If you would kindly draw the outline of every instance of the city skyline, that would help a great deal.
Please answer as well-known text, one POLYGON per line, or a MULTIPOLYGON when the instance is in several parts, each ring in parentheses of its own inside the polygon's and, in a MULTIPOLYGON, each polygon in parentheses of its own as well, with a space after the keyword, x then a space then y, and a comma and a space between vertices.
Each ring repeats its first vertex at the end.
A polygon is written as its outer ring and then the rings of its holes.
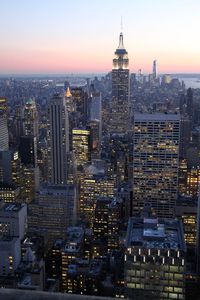
POLYGON ((94 6, 89 0, 83 2, 79 0, 72 2, 61 0, 58 5, 55 1, 47 0, 41 1, 26 1, 25 0, 0 3, 1 10, 0 31, 2 38, 0 49, 0 73, 10 74, 43 73, 82 73, 107 72, 112 69, 112 60, 114 52, 118 44, 119 33, 123 30, 124 38, 124 44, 130 59, 130 72, 136 72, 141 68, 143 73, 152 72, 152 63, 155 58, 158 62, 158 73, 198 73, 200 69, 200 61, 199 57, 200 43, 197 39, 199 24, 198 14, 200 7, 200 3, 196 0, 189 1, 181 0, 163 2, 155 0, 153 4, 148 0, 137 1, 124 0, 123 7, 119 1, 96 1, 94 6), (123 28, 121 27, 121 15, 123 19, 123 28))

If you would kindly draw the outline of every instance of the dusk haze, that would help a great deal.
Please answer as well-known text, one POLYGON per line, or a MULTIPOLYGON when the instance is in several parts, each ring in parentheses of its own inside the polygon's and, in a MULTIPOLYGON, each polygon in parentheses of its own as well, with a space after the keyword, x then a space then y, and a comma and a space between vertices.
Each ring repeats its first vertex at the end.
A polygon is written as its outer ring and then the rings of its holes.
POLYGON ((1 1, 0 8, 1 12, 0 25, 1 42, 0 47, 0 72, 9 74, 24 73, 84 73, 108 72, 111 68, 111 56, 118 43, 118 35, 122 30, 124 35, 124 41, 129 52, 130 70, 134 72, 141 68, 143 72, 149 72, 151 68, 151 61, 157 59, 160 73, 197 73, 200 68, 200 47, 199 34, 200 22, 199 18, 200 4, 198 0, 189 1, 185 0, 152 1, 144 0, 126 0, 122 2, 118 0, 98 0, 94 2, 90 0, 82 1, 83 0, 69 1, 40 0, 14 1, 1 1))

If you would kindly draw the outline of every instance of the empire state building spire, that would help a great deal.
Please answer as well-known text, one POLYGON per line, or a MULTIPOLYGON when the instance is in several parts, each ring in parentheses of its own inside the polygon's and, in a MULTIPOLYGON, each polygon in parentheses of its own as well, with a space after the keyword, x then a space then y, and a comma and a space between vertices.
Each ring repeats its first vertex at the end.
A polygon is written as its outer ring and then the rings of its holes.
POLYGON ((113 60, 113 69, 128 69, 129 60, 128 57, 128 53, 124 47, 123 37, 123 33, 121 31, 119 38, 119 45, 115 52, 115 58, 113 60))
POLYGON ((121 31, 119 38, 119 44, 118 49, 124 49, 123 38, 123 34, 121 31))

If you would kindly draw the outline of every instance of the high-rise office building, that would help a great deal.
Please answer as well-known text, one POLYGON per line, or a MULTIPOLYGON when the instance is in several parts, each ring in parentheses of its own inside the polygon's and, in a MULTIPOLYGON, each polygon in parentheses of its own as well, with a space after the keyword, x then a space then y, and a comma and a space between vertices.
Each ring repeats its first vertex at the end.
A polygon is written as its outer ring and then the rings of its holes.
POLYGON ((5 98, 0 98, 0 151, 7 151, 9 147, 8 129, 8 119, 7 114, 8 110, 7 103, 7 99, 5 98))
POLYGON ((97 199, 94 214, 93 230, 96 247, 96 249, 98 244, 99 253, 103 253, 112 252, 112 250, 117 250, 119 246, 119 235, 120 221, 122 217, 122 199, 118 198, 106 196, 99 196, 97 199))
POLYGON ((71 93, 69 87, 68 87, 65 94, 65 99, 66 105, 68 112, 74 112, 75 110, 75 103, 71 93))
POLYGON ((88 126, 90 131, 91 153, 91 157, 92 159, 96 159, 100 158, 101 146, 101 142, 102 132, 101 123, 99 120, 95 119, 94 120, 90 120, 88 123, 88 126))
POLYGON ((182 219, 183 228, 184 232, 184 237, 187 248, 187 252, 190 252, 189 251, 193 254, 190 249, 195 249, 197 240, 197 221, 198 223, 197 217, 197 213, 198 199, 193 197, 189 197, 188 195, 186 196, 180 196, 178 199, 176 206, 176 216, 181 219, 182 219))
POLYGON ((27 136, 33 136, 38 137, 38 113, 35 101, 36 100, 30 99, 28 100, 27 100, 25 105, 24 112, 24 134, 27 136))
POLYGON ((177 197, 178 177, 179 151, 179 139, 180 117, 176 114, 165 114, 159 113, 151 114, 143 113, 145 114, 135 113, 134 118, 134 130, 133 153, 133 213, 136 214, 142 211, 145 203, 150 203, 156 214, 160 217, 170 217, 174 216, 174 211, 177 197))
POLYGON ((187 194, 192 196, 196 196, 198 195, 200 180, 200 167, 198 166, 196 167, 194 167, 188 170, 187 175, 187 194))
POLYGON ((8 108, 8 106, 7 99, 3 97, 0 97, 0 116, 7 116, 8 108))
POLYGON ((102 98, 101 93, 96 91, 95 89, 93 92, 92 90, 91 97, 90 114, 90 119, 93 120, 99 120, 100 123, 102 120, 102 98))
POLYGON ((23 175, 21 179, 21 200, 26 203, 28 204, 32 202, 34 200, 36 191, 38 190, 39 186, 39 167, 29 167, 23 166, 22 171, 23 175))
POLYGON ((186 158, 187 148, 188 150, 191 141, 192 131, 192 125, 191 120, 188 115, 184 114, 186 115, 181 115, 180 124, 180 148, 179 146, 180 153, 180 157, 182 158, 186 158))
POLYGON ((66 228, 73 225, 76 221, 76 187, 72 185, 47 185, 41 186, 36 196, 36 200, 29 205, 29 211, 28 226, 31 231, 36 231, 41 233, 46 232, 47 237, 49 242, 52 243, 55 239, 64 238, 66 234, 66 228))
POLYGON ((157 78, 157 62, 155 59, 153 62, 153 80, 155 81, 157 78))
POLYGON ((21 165, 20 160, 18 155, 18 151, 9 150, 7 151, 0 151, 0 182, 7 184, 15 184, 20 185, 21 173, 21 165))
POLYGON ((24 119, 24 135, 19 137, 19 155, 21 159, 23 166, 23 171, 22 171, 24 175, 21 180, 22 189, 21 190, 21 197, 23 202, 30 203, 34 199, 35 193, 39 186, 39 168, 37 165, 37 150, 38 128, 38 113, 36 105, 35 100, 30 98, 30 99, 26 101, 23 113, 24 119))
POLYGON ((67 155, 69 151, 69 133, 68 114, 66 106, 64 97, 58 94, 53 96, 50 102, 48 110, 49 116, 50 127, 49 134, 49 154, 50 152, 49 159, 50 161, 49 166, 49 170, 51 177, 51 183, 56 184, 67 184, 67 155))
POLYGON ((10 143, 11 143, 13 147, 18 146, 20 137, 24 135, 24 110, 22 106, 16 103, 12 120, 12 123, 10 123, 10 127, 9 136, 11 138, 10 143))
POLYGON ((90 100, 88 96, 87 92, 85 92, 83 87, 74 87, 72 88, 71 89, 71 94, 73 99, 74 107, 75 105, 75 110, 77 114, 76 126, 80 126, 81 123, 84 127, 85 126, 89 117, 90 113, 90 100))
POLYGON ((12 151, 7 150, 5 151, 0 151, 0 180, 2 183, 11 184, 12 182, 12 166, 11 168, 12 162, 12 151))
POLYGON ((32 136, 22 136, 21 138, 20 136, 19 152, 21 160, 22 163, 27 166, 31 166, 35 168, 37 165, 37 142, 36 137, 32 136))
POLYGON ((187 113, 189 117, 190 120, 192 120, 193 114, 193 109, 194 111, 193 104, 193 92, 191 88, 190 87, 187 91, 187 96, 186 100, 187 108, 187 113))
POLYGON ((6 286, 10 278, 10 287, 11 285, 12 277, 17 275, 14 273, 17 269, 21 260, 21 241, 24 237, 27 227, 27 208, 26 204, 10 203, 5 203, 0 209, 0 258, 1 256, 0 263, 0 287, 6 286))
POLYGON ((125 264, 124 268, 125 278, 125 295, 131 299, 139 300, 148 299, 162 300, 167 299, 185 299, 185 275, 186 265, 185 260, 186 250, 183 233, 182 225, 180 221, 176 219, 138 218, 130 218, 128 226, 125 247, 125 264))
POLYGON ((62 250, 62 291, 65 292, 69 292, 68 277, 67 270, 68 272, 69 266, 73 261, 74 259, 82 256, 84 244, 84 232, 83 228, 79 227, 68 227, 66 234, 66 241, 64 246, 62 250))
POLYGON ((9 203, 18 202, 21 200, 20 193, 20 187, 13 184, 0 183, 0 196, 1 202, 9 203))
POLYGON ((129 69, 128 65, 129 65, 128 53, 124 47, 123 40, 123 35, 124 34, 120 33, 119 41, 119 45, 115 52, 115 56, 113 60, 112 79, 112 96, 111 107, 110 130, 110 134, 123 134, 127 133, 130 129, 130 124, 129 119, 130 121, 129 100, 129 69))
POLYGON ((200 275, 200 193, 199 191, 198 198, 197 215, 197 232, 196 249, 196 259, 197 263, 196 270, 198 275, 200 275))
POLYGON ((101 146, 102 130, 102 100, 101 93, 96 91, 93 86, 93 89, 91 95, 91 100, 90 115, 90 119, 88 123, 89 131, 90 129, 91 141, 91 159, 95 159, 100 157, 101 146))
POLYGON ((83 177, 80 181, 80 201, 79 206, 81 219, 87 222, 92 226, 94 218, 94 213, 96 205, 97 199, 100 196, 112 197, 114 195, 115 181, 115 180, 105 175, 104 170, 97 166, 96 167, 94 163, 89 166, 85 167, 85 171, 83 177))
POLYGON ((5 286, 6 282, 5 278, 8 276, 14 276, 17 269, 20 263, 21 257, 21 248, 20 239, 16 237, 10 236, 0 237, 0 258, 1 256, 0 263, 0 279, 3 279, 3 285, 1 281, 1 287, 5 286))
POLYGON ((17 237, 21 240, 23 239, 26 232, 27 226, 27 205, 23 203, 24 204, 14 203, 5 203, 0 209, 0 235, 7 236, 17 237))
POLYGON ((72 148, 76 157, 77 165, 78 166, 82 165, 90 160, 90 131, 85 128, 76 128, 72 130, 72 148))

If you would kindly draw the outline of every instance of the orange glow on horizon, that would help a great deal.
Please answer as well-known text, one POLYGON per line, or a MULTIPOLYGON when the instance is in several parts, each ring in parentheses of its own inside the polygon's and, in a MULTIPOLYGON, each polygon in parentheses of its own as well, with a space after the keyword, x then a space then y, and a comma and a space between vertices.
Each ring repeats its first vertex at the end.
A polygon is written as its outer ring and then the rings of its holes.
MULTIPOLYGON (((6 73, 56 73, 105 73, 111 71, 112 65, 113 53, 99 54, 82 53, 82 56, 75 53, 71 53, 55 51, 16 51, 15 53, 5 52, 1 54, 0 61, 0 65, 1 73, 5 72, 6 73)), ((151 52, 148 56, 140 53, 136 53, 132 56, 129 52, 130 65, 129 66, 131 72, 137 73, 138 69, 142 69, 142 73, 152 73, 152 60, 157 59, 158 66, 158 73, 200 73, 200 61, 198 64, 197 54, 194 54, 191 58, 189 55, 176 53, 172 55, 173 54, 162 53, 154 57, 151 52)))

